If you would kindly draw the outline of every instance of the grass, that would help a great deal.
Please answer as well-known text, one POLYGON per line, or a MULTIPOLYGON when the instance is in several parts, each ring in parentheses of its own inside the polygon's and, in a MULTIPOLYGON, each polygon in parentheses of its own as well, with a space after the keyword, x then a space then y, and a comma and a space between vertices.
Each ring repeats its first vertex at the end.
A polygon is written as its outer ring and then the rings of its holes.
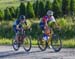
MULTIPOLYGON (((75 48, 75 38, 72 39, 62 40, 62 44, 63 48, 75 48)), ((0 40, 0 45, 12 45, 12 39, 8 39, 5 38, 1 39, 0 40)), ((33 46, 37 45, 37 40, 32 40, 32 45, 35 45, 33 46)))
MULTIPOLYGON (((16 8, 17 6, 18 8, 21 2, 18 0, 1 0, 0 3, 0 9, 4 10, 6 7, 12 7, 12 6, 16 8)), ((27 4, 27 2, 23 2, 25 3, 26 6, 27 4)), ((31 0, 31 1, 33 4, 34 0, 33 1, 31 0)))
POLYGON ((75 38, 71 39, 65 40, 62 40, 63 47, 70 48, 75 48, 75 38))
POLYGON ((0 45, 11 45, 12 44, 12 40, 3 38, 4 39, 0 39, 0 45))
MULTIPOLYGON (((0 45, 12 45, 12 39, 8 39, 5 38, 1 39, 0 40, 0 45)), ((32 45, 37 45, 37 40, 32 40, 32 45)))

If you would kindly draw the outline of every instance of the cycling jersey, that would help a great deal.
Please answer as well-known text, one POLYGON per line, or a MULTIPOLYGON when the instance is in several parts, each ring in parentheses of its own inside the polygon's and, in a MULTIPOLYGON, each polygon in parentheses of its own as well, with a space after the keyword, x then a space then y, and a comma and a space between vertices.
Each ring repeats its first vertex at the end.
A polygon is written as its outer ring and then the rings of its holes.
POLYGON ((20 29, 22 26, 20 23, 20 20, 16 20, 13 24, 14 33, 15 32, 19 31, 16 29, 17 24, 18 25, 20 29))
MULTIPOLYGON (((17 24, 19 28, 22 28, 22 23, 21 25, 20 20, 16 20, 13 24, 13 28, 14 32, 15 32, 19 31, 16 29, 17 24)), ((27 26, 26 20, 25 23, 27 26)))
POLYGON ((44 29, 45 23, 48 22, 46 23, 50 22, 53 23, 51 22, 56 22, 54 16, 49 16, 51 17, 45 16, 44 16, 40 22, 40 26, 43 31, 44 29))

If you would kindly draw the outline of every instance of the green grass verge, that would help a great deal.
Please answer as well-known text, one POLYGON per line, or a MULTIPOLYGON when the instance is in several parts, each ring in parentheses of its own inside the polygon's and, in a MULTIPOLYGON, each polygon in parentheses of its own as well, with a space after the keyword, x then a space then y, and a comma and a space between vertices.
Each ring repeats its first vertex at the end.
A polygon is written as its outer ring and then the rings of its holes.
MULTIPOLYGON (((0 40, 0 45, 12 45, 12 39, 8 39, 5 38, 1 39, 0 40)), ((32 40, 32 45, 37 45, 37 40, 32 40)))
MULTIPOLYGON (((62 44, 63 48, 75 48, 75 39, 74 38, 72 39, 66 40, 62 40, 62 44)), ((2 38, 4 39, 0 39, 0 45, 12 45, 12 39, 8 39, 2 38)), ((33 46, 37 45, 37 40, 32 40, 32 45, 35 45, 33 46)))
POLYGON ((62 40, 62 43, 63 47, 70 48, 75 48, 75 39, 74 38, 72 39, 66 40, 62 40))

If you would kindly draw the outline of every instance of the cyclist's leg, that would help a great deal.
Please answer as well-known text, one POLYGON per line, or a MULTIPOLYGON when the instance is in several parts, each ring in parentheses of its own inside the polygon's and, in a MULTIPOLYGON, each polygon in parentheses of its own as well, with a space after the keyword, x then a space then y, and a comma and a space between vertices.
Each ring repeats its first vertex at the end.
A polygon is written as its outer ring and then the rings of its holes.
POLYGON ((18 43, 19 34, 18 36, 19 32, 16 28, 16 26, 13 26, 13 29, 15 33, 15 39, 18 43))
POLYGON ((45 26, 42 27, 43 39, 46 40, 48 39, 48 36, 45 31, 47 30, 44 28, 45 26))

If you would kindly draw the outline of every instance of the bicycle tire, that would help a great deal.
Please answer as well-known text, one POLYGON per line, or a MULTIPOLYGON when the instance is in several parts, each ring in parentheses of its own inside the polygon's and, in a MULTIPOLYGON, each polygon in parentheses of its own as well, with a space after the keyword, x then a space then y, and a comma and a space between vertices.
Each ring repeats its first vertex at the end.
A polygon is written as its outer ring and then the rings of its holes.
POLYGON ((17 51, 19 50, 20 46, 20 44, 19 44, 14 40, 12 40, 12 45, 14 50, 17 51), (17 48, 15 48, 15 45, 17 45, 17 48))
MULTIPOLYGON (((55 52, 59 52, 61 50, 62 46, 62 42, 60 38, 59 39, 59 35, 55 34, 52 35, 51 45, 53 49, 55 52), (58 38, 59 46, 58 48, 55 47, 53 43, 55 39, 56 42, 58 38)), ((56 44, 55 43, 55 45, 56 45, 56 44)))
POLYGON ((24 38, 23 47, 25 51, 27 52, 31 50, 32 43, 31 43, 31 36, 29 36, 24 38), (25 41, 27 43, 26 41, 29 40, 28 44, 29 43, 29 47, 28 46, 26 47, 25 41), (28 47, 28 48, 27 48, 28 47))
POLYGON ((47 41, 46 41, 43 39, 41 38, 43 37, 39 37, 38 40, 38 47, 39 47, 41 51, 45 51, 47 48, 47 41), (45 43, 43 46, 41 46, 42 42, 42 39, 45 43))

